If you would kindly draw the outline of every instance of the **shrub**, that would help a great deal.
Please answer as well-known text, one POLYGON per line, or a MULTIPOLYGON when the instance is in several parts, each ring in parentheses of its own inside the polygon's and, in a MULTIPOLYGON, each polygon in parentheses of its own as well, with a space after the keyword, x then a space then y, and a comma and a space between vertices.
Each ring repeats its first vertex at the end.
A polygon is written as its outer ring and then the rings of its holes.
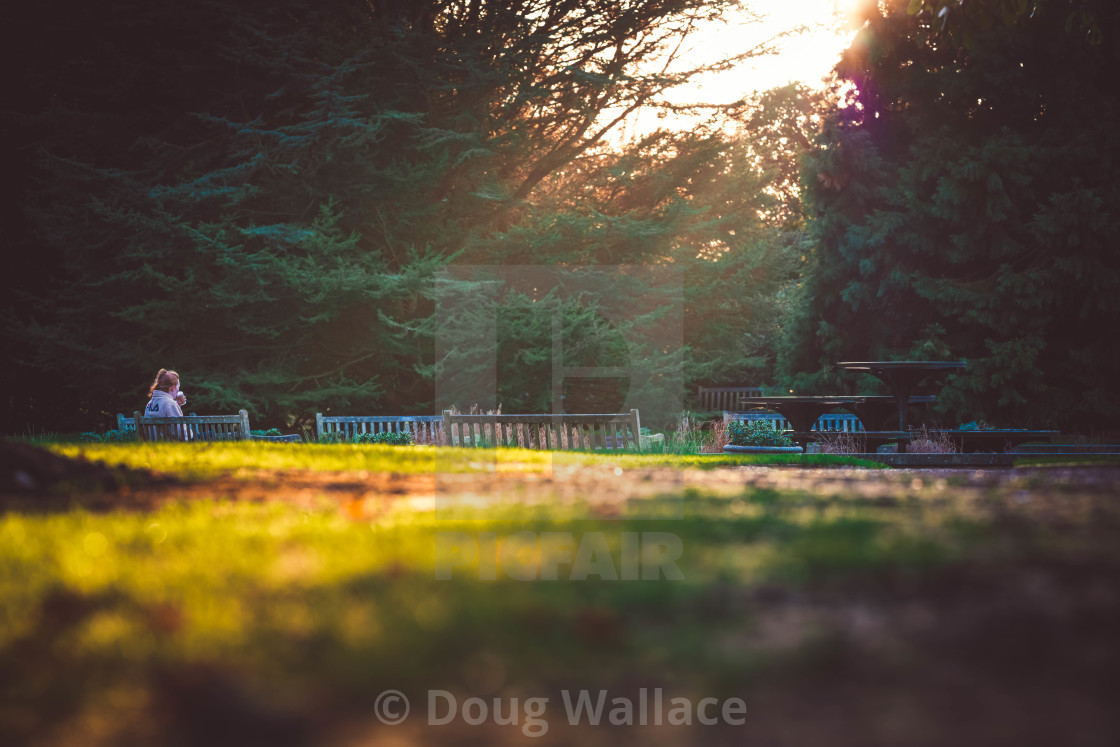
POLYGON ((360 444, 378 444, 404 446, 413 444, 411 434, 407 432, 381 432, 379 433, 365 433, 355 436, 350 442, 360 444))
POLYGON ((336 432, 324 434, 317 441, 322 444, 374 444, 397 445, 412 445, 413 441, 411 434, 406 432, 396 433, 389 432, 373 433, 363 433, 352 436, 348 436, 342 433, 336 432))
POLYGON ((95 432, 84 432, 80 434, 79 440, 83 442, 108 443, 127 442, 136 440, 136 434, 134 430, 123 430, 111 429, 103 434, 99 434, 95 432))
POLYGON ((742 421, 734 420, 728 422, 726 429, 729 444, 737 446, 764 446, 787 447, 795 445, 791 439, 767 421, 759 420, 742 421))
POLYGON ((710 423, 685 410, 677 419, 676 427, 665 434, 654 434, 646 427, 641 427, 641 436, 650 437, 640 449, 645 453, 668 454, 684 454, 721 453, 726 441, 726 434, 722 421, 710 423))
POLYGON ((250 430, 251 435, 258 436, 278 436, 282 435, 281 431, 276 428, 272 428, 265 430, 250 430))

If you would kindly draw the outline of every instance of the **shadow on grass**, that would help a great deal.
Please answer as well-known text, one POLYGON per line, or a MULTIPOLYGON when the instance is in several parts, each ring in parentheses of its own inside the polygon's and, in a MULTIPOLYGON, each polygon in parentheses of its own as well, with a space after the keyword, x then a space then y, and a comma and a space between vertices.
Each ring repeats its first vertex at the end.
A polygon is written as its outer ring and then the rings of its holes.
POLYGON ((750 489, 729 497, 692 491, 645 500, 635 515, 596 519, 588 505, 461 509, 440 515, 404 509, 370 520, 349 518, 340 508, 196 501, 140 512, 0 515, 0 734, 5 743, 86 744, 372 744, 392 737, 404 742, 454 744, 525 742, 517 727, 421 726, 426 690, 447 690, 459 697, 549 697, 552 704, 550 733, 539 743, 649 743, 638 727, 567 726, 560 703, 562 690, 587 690, 631 698, 656 688, 684 697, 743 697, 750 715, 747 725, 670 733, 672 741, 699 744, 1105 744, 1118 725, 1114 710, 1120 595, 1117 509, 1096 494, 1072 510, 1069 495, 1032 494, 1028 512, 1016 491, 989 494, 978 504, 920 500, 904 492, 880 499, 750 489), (604 581, 602 575, 625 576, 626 542, 678 537, 680 581, 666 579, 668 563, 655 563, 656 580, 604 581), (413 730, 393 731, 371 717, 377 694, 399 689, 414 702, 413 730), (566 541, 554 580, 515 580, 528 569, 551 567, 539 544, 547 534, 566 541), (596 572, 572 578, 581 553, 596 572), (461 549, 448 560, 435 550, 443 540, 461 549))

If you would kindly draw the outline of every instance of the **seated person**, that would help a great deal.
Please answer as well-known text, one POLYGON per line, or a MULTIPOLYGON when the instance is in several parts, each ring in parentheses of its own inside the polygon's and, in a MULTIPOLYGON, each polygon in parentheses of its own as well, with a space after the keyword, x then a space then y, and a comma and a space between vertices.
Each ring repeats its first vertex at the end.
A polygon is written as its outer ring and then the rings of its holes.
MULTIPOLYGON (((143 417, 183 417, 182 408, 186 401, 185 395, 180 391, 180 382, 179 375, 174 371, 161 368, 149 390, 149 400, 143 413, 143 417)), ((179 426, 175 428, 161 428, 160 438, 172 440, 188 440, 191 436, 186 426, 179 426)))

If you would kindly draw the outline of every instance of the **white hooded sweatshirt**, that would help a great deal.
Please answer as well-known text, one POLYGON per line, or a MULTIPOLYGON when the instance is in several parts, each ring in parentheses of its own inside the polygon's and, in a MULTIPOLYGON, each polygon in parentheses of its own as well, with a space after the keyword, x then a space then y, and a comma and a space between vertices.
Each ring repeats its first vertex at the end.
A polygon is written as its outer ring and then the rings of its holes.
POLYGON ((155 390, 150 401, 147 405, 144 412, 144 417, 182 417, 183 413, 179 405, 173 397, 167 392, 160 390, 155 390))
MULTIPOLYGON (((181 407, 170 394, 161 390, 155 390, 143 413, 143 417, 183 417, 181 407)), ((158 426, 150 437, 162 440, 171 440, 182 441, 191 440, 193 435, 185 424, 175 426, 158 426)))

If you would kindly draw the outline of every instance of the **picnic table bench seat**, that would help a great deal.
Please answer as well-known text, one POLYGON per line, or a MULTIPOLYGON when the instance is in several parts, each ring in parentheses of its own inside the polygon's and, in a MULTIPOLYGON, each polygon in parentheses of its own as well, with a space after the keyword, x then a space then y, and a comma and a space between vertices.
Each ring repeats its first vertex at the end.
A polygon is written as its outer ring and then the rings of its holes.
POLYGON ((855 440, 866 454, 873 452, 880 446, 892 443, 898 443, 902 452, 905 444, 910 440, 912 433, 904 431, 832 431, 813 430, 809 431, 786 431, 785 435, 807 450, 808 443, 824 441, 830 437, 835 437, 841 435, 855 440))
POLYGON ((1000 452, 1008 451, 1019 445, 1032 442, 1051 442, 1054 436, 1059 435, 1060 431, 1054 430, 992 429, 931 429, 930 433, 950 438, 961 453, 1000 452))
POLYGON ((451 446, 494 446, 557 450, 603 449, 611 450, 636 449, 640 444, 640 417, 637 408, 627 413, 589 414, 505 414, 497 415, 463 414, 445 410, 443 414, 443 428, 451 446))
MULTIPOLYGON (((1005 452, 1023 443, 1037 442, 1049 442, 1059 431, 1049 430, 990 429, 986 430, 958 429, 934 429, 925 430, 933 437, 948 437, 960 453, 1005 452)), ((898 443, 900 452, 906 451, 908 442, 923 434, 923 430, 911 429, 907 431, 849 431, 846 436, 853 438, 868 452, 873 452, 880 446, 891 443, 898 443)), ((785 434, 804 447, 810 442, 820 442, 835 432, 813 430, 807 432, 789 431, 785 434)))

